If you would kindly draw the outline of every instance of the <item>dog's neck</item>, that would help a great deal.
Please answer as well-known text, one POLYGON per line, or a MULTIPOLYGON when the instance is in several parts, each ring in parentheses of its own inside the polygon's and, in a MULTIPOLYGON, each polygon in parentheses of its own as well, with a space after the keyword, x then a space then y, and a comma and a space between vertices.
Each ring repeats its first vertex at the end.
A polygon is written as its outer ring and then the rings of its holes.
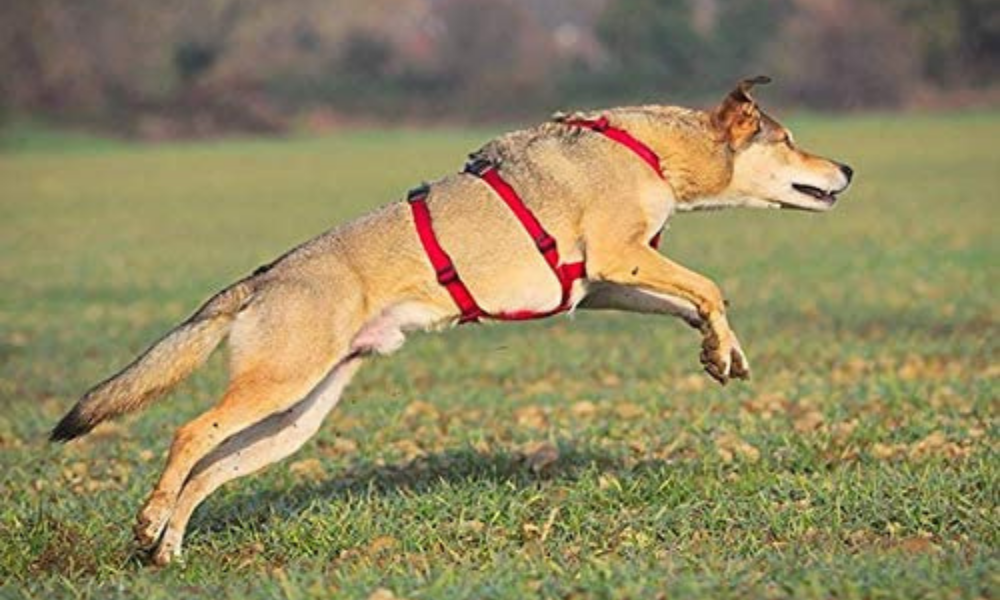
POLYGON ((661 166, 668 182, 673 188, 678 211, 686 211, 746 205, 742 199, 724 197, 733 171, 733 154, 729 147, 713 127, 708 112, 677 107, 659 106, 645 106, 619 112, 615 117, 631 133, 653 149, 660 158, 661 166))

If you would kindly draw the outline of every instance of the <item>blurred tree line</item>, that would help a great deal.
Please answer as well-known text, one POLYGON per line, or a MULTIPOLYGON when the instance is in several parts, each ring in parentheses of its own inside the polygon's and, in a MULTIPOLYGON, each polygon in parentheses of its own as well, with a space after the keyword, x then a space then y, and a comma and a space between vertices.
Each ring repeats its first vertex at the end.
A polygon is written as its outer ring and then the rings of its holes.
POLYGON ((764 72, 778 78, 780 101, 824 109, 901 106, 955 89, 995 98, 1000 64, 1000 3, 995 0, 283 0, 6 0, 0 27, 0 111, 88 123, 146 136, 207 135, 221 131, 282 131, 301 119, 320 127, 345 119, 401 120, 515 118, 553 108, 668 99, 697 102, 721 94, 735 79, 764 72))

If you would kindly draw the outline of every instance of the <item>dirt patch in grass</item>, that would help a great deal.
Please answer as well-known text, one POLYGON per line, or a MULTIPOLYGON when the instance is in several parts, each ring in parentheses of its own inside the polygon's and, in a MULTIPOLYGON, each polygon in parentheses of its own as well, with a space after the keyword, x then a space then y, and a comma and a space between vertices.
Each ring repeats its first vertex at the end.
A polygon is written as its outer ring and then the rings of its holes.
POLYGON ((45 515, 36 526, 37 530, 44 532, 41 550, 30 563, 28 569, 31 576, 50 575, 69 577, 87 577, 96 575, 101 571, 102 559, 96 541, 85 533, 80 526, 72 522, 58 520, 45 515))

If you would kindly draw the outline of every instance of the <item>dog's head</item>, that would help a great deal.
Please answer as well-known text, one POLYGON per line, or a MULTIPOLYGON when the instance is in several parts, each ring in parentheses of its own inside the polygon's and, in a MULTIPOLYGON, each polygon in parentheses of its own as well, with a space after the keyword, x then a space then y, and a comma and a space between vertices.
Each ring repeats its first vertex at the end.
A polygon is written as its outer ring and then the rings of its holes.
POLYGON ((755 84, 769 83, 770 79, 762 76, 742 81, 710 114, 712 126, 721 143, 725 144, 732 159, 732 175, 726 188, 718 197, 725 204, 764 207, 792 208, 811 211, 826 211, 834 206, 838 194, 847 188, 853 176, 853 170, 847 165, 806 152, 796 145, 789 130, 761 110, 749 92, 755 84))

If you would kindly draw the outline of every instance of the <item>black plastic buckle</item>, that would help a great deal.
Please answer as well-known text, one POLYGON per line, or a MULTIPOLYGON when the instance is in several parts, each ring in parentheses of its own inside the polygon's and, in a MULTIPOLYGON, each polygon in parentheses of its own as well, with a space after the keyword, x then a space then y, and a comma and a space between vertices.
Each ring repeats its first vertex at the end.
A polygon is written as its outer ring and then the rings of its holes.
POLYGON ((598 132, 604 132, 609 128, 610 124, 608 118, 605 116, 601 116, 601 117, 591 122, 591 130, 598 132))
POLYGON ((453 265, 449 264, 436 271, 437 279, 438 283, 443 286, 446 286, 458 281, 458 275, 453 265))
POLYGON ((491 160, 484 157, 472 157, 466 164, 463 172, 481 177, 487 172, 495 167, 495 165, 491 160))
POLYGON ((408 191, 406 200, 411 203, 425 200, 430 190, 428 183, 422 183, 421 185, 408 191))
POLYGON ((556 249, 556 240, 548 234, 544 233, 534 240, 537 248, 540 252, 544 254, 556 249))

